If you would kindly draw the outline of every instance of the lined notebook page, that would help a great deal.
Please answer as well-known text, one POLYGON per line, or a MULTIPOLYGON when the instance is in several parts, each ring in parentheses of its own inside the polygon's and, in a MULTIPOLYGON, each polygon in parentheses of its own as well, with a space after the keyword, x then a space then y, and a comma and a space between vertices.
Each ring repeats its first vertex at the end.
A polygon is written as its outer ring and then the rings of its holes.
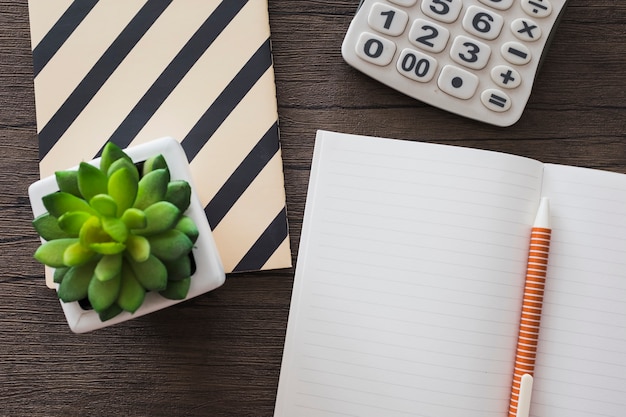
POLYGON ((542 164, 525 158, 461 148, 345 135, 318 131, 305 213, 276 406, 275 417, 307 417, 358 416, 362 417, 451 416, 482 417, 503 416, 508 404, 530 229, 540 197, 542 164))
POLYGON ((551 417, 626 417, 626 175, 566 166, 546 165, 544 179, 545 194, 550 196, 553 229, 544 308, 538 351, 531 416, 551 417))

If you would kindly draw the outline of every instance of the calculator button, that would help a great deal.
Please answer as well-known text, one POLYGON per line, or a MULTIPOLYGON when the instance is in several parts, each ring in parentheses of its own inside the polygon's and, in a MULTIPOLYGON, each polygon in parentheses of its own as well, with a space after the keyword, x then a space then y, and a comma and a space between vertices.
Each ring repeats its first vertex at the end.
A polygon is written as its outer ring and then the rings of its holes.
POLYGON ((533 21, 529 19, 522 18, 518 18, 511 23, 511 29, 514 35, 519 39, 523 41, 535 41, 541 38, 542 32, 540 27, 533 21))
POLYGON ((396 46, 395 43, 380 36, 365 32, 360 35, 360 36, 356 46, 356 53, 361 59, 379 66, 387 66, 392 60, 396 50, 396 46))
POLYGON ((504 20, 502 16, 486 9, 476 6, 470 6, 463 19, 463 28, 469 33, 487 40, 492 40, 498 37, 504 24, 504 20))
POLYGON ((529 63, 532 57, 530 50, 524 45, 518 42, 507 42, 501 46, 501 53, 505 60, 512 64, 517 65, 523 65, 529 63))
POLYGON ((528 15, 540 18, 546 17, 550 15, 552 11, 552 5, 549 0, 522 0, 521 4, 522 8, 528 15))
POLYGON ((372 7, 368 16, 368 22, 369 26, 379 32, 392 36, 397 36, 403 33, 408 23, 408 14, 400 9, 379 3, 375 3, 372 7))
POLYGON ((499 90, 495 89, 489 89, 482 92, 481 97, 481 101, 485 107, 486 107, 490 110, 497 112, 503 112, 509 110, 511 106, 511 101, 509 97, 503 92, 499 90))
POLYGON ((421 19, 416 19, 413 23, 409 32, 409 41, 414 45, 424 50, 436 53, 440 52, 444 50, 448 42, 450 34, 448 30, 445 28, 432 22, 421 19))
POLYGON ((510 8, 514 2, 514 0, 478 0, 482 3, 495 9, 502 10, 506 10, 510 8))
POLYGON ((477 76, 467 71, 451 65, 446 65, 439 76, 438 81, 438 85, 441 90, 450 95, 460 99, 469 99, 474 95, 478 86, 479 80, 477 76))
POLYGON ((481 42, 465 36, 459 36, 455 38, 450 51, 451 58, 456 62, 466 67, 473 69, 481 69, 485 67, 490 57, 491 51, 489 46, 481 42))
POLYGON ((421 9, 424 14, 436 20, 446 23, 452 23, 458 18, 463 5, 463 0, 424 0, 421 5, 421 9))
POLYGON ((418 0, 389 0, 390 2, 398 5, 401 6, 409 7, 414 5, 417 1, 418 0))
POLYGON ((420 82, 430 82, 435 75, 438 64, 437 60, 425 54, 409 48, 405 48, 401 53, 397 63, 397 69, 399 73, 408 78, 420 82))
POLYGON ((491 71, 491 76, 494 82, 499 86, 505 88, 512 89, 518 87, 521 83, 521 76, 518 71, 511 67, 506 65, 500 65, 495 67, 491 71))

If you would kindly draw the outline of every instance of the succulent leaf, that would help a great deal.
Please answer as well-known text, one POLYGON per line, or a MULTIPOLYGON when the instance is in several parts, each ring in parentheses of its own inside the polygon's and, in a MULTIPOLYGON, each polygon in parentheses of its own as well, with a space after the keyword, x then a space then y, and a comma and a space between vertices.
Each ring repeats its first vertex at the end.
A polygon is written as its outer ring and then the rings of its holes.
POLYGON ((64 302, 78 301, 87 297, 88 289, 89 284, 93 276, 94 262, 90 262, 82 265, 73 267, 68 270, 60 284, 58 290, 58 297, 64 302))
POLYGON ((177 180, 169 182, 166 193, 164 199, 172 203, 182 212, 186 211, 190 204, 191 194, 191 188, 188 182, 183 180, 177 180))
POLYGON ((61 216, 58 220, 58 224, 61 229, 73 237, 78 237, 81 229, 84 224, 91 216, 89 213, 80 211, 75 211, 73 212, 69 212, 61 216))
POLYGON ((136 278, 135 274, 129 264, 124 263, 122 270, 120 291, 118 296, 117 303, 123 310, 133 313, 141 306, 145 298, 146 291, 136 278))
POLYGON ((85 221, 81 229, 79 234, 80 242, 86 247, 93 243, 98 243, 107 242, 111 241, 111 238, 102 228, 101 222, 100 218, 94 215, 85 221))
POLYGON ((190 286, 192 278, 188 277, 178 281, 168 281, 167 288, 159 293, 164 297, 173 300, 183 300, 187 296, 190 286))
POLYGON ((94 209, 101 215, 107 217, 115 217, 117 214, 117 203, 114 198, 107 194, 98 194, 93 196, 89 202, 90 206, 94 209))
POLYGON ((69 267, 81 265, 93 258, 95 254, 94 251, 81 245, 79 241, 67 247, 63 254, 63 264, 69 267))
POLYGON ((89 249, 90 249, 97 253, 104 255, 112 255, 122 253, 126 248, 125 244, 118 242, 106 242, 102 243, 93 243, 89 245, 89 249))
POLYGON ((54 217, 58 218, 67 212, 80 211, 84 211, 91 214, 96 214, 95 210, 84 200, 72 194, 64 192, 56 192, 42 197, 42 202, 49 213, 54 217))
POLYGON ((69 193, 78 197, 82 197, 78 185, 78 172, 75 170, 69 170, 65 171, 59 171, 55 172, 56 182, 58 186, 60 191, 69 193))
POLYGON ((127 259, 137 279, 142 286, 144 288, 149 291, 160 291, 165 289, 167 285, 167 270, 163 263, 158 258, 153 255, 151 255, 145 262, 137 262, 130 258, 127 259))
POLYGON ((107 281, 112 279, 121 274, 123 256, 120 254, 115 254, 113 255, 106 255, 101 258, 98 262, 94 270, 94 274, 97 279, 101 281, 107 281))
POLYGON ((177 281, 191 276, 192 272, 190 256, 189 255, 185 255, 173 261, 165 261, 163 262, 167 269, 168 273, 168 281, 177 281))
POLYGON ((144 176, 150 172, 154 171, 158 169, 169 169, 166 161, 162 154, 161 154, 150 157, 146 160, 143 165, 142 174, 144 176))
POLYGON ((122 167, 110 175, 108 182, 108 193, 117 202, 117 216, 121 216, 127 209, 131 207, 136 197, 138 189, 138 182, 129 168, 125 167, 122 167))
POLYGON ((139 262, 143 262, 147 260, 150 255, 150 245, 148 241, 145 237, 137 235, 130 234, 126 242, 127 250, 130 255, 134 261, 139 262))
POLYGON ((56 268, 54 269, 53 278, 53 282, 57 284, 60 284, 68 270, 69 270, 69 267, 59 267, 61 268, 56 268))
POLYGON ((138 182, 140 177, 139 172, 136 166, 130 158, 120 158, 111 164, 110 168, 106 172, 109 179, 113 174, 119 170, 124 168, 128 169, 133 178, 138 182))
POLYGON ((104 322, 113 318, 120 314, 123 310, 119 305, 115 304, 114 304, 102 312, 98 312, 99 317, 102 322, 104 322))
POLYGON ((129 235, 129 231, 124 222, 120 219, 112 217, 104 217, 101 221, 103 231, 107 233, 111 238, 117 242, 124 243, 127 239, 129 235))
POLYGON ((193 244, 189 238, 183 233, 177 230, 173 229, 157 235, 149 236, 148 240, 150 244, 152 254, 164 261, 173 261, 189 253, 193 247, 193 244))
POLYGON ((147 223, 145 228, 135 231, 139 234, 147 236, 160 233, 173 228, 176 224, 181 214, 180 210, 177 207, 170 203, 165 201, 161 201, 152 205, 145 209, 147 223))
POLYGON ((78 171, 78 187, 81 194, 87 202, 90 200, 96 195, 101 194, 106 194, 107 190, 107 184, 108 180, 106 174, 98 168, 85 162, 81 162, 78 171))
POLYGON ((159 169, 150 172, 140 179, 139 181, 136 199, 133 205, 134 208, 145 209, 151 205, 160 201, 163 200, 167 191, 167 187, 169 180, 169 172, 165 169, 159 169))
POLYGON ((71 237, 68 233, 61 228, 57 219, 48 213, 44 213, 33 220, 32 224, 38 234, 45 240, 51 240, 71 237))
POLYGON ((196 242, 199 236, 199 231, 197 226, 194 221, 190 217, 186 216, 182 216, 176 225, 175 229, 180 231, 183 233, 194 243, 196 242))
POLYGON ((97 313, 103 312, 112 305, 117 300, 120 290, 121 278, 120 273, 111 279, 104 281, 102 281, 94 277, 90 281, 88 288, 88 298, 91 305, 97 313))
POLYGON ((120 159, 124 159, 132 163, 132 160, 126 154, 119 146, 112 142, 107 142, 104 147, 102 153, 100 164, 100 169, 106 173, 109 169, 113 163, 120 159))
POLYGON ((64 238, 62 239, 56 239, 44 243, 35 251, 34 257, 40 262, 46 265, 54 268, 65 267, 64 258, 64 251, 70 246, 79 241, 75 238, 64 238))
MULTIPOLYGON (((105 255, 110 255, 123 252, 125 248, 125 244, 117 241, 112 241, 112 236, 103 229, 103 223, 106 219, 102 221, 96 216, 92 216, 86 221, 81 229, 79 236, 81 244, 86 247, 97 253, 105 255)), ((122 225, 123 225, 123 222, 119 221, 122 225)))
POLYGON ((133 208, 128 208, 130 209, 125 210, 121 217, 122 221, 126 224, 127 228, 132 229, 144 229, 147 225, 147 219, 145 213, 141 210, 133 208))

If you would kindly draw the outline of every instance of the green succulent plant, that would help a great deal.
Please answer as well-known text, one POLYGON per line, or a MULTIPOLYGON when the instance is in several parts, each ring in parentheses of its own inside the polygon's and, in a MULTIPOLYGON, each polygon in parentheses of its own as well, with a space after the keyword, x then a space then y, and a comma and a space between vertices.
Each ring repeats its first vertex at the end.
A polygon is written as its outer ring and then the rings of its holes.
POLYGON ((59 191, 43 196, 42 201, 47 211, 33 221, 33 226, 45 242, 36 250, 34 257, 40 262, 54 269, 54 280, 58 285, 58 297, 64 302, 78 301, 91 306, 99 315, 102 322, 111 319, 123 311, 134 312, 141 306, 148 291, 157 291, 167 299, 184 299, 188 292, 194 267, 192 248, 198 237, 198 228, 192 219, 184 214, 190 205, 191 189, 189 183, 182 180, 171 180, 168 166, 162 155, 156 155, 137 165, 116 145, 110 142, 104 147, 99 168, 82 162, 76 171, 56 171, 55 176, 59 191))

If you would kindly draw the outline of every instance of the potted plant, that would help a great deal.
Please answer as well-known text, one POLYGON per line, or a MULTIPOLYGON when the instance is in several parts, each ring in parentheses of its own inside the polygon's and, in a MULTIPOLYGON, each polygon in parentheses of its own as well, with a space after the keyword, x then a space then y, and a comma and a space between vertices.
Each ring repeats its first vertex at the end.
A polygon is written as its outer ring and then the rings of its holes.
POLYGON ((38 181, 30 186, 29 195, 35 218, 33 225, 43 241, 33 256, 47 266, 71 330, 80 333, 114 324, 158 310, 214 289, 223 284, 225 275, 207 219, 192 185, 187 158, 180 144, 172 138, 164 138, 124 150, 109 141, 103 149, 102 157, 38 181))

